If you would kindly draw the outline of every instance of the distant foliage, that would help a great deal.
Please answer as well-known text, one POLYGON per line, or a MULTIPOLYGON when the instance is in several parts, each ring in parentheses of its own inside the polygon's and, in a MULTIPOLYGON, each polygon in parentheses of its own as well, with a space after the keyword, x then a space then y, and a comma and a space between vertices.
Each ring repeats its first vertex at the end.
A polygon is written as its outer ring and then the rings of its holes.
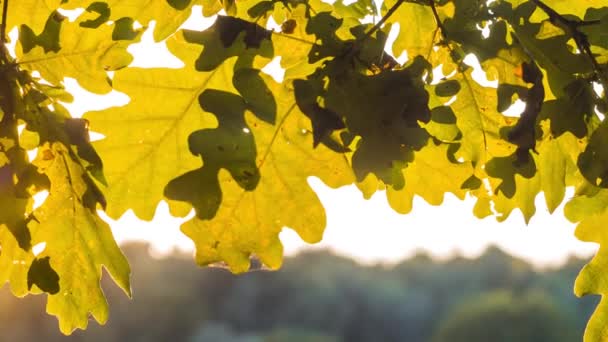
MULTIPOLYGON (((99 285, 103 265, 121 288, 130 296, 129 265, 97 212, 99 208, 115 219, 131 208, 141 219, 151 219, 160 200, 169 200, 173 214, 182 215, 194 208, 196 216, 181 227, 195 243, 197 264, 225 263, 234 273, 248 271, 252 255, 272 270, 281 267, 283 249, 277 234, 285 227, 293 228, 307 243, 321 240, 326 214, 306 179, 314 175, 333 188, 355 183, 366 197, 384 188, 389 204, 399 213, 411 212, 414 195, 440 206, 446 192, 477 198, 473 214, 480 218, 492 215, 503 221, 517 208, 528 222, 536 211, 535 198, 541 191, 551 213, 564 201, 566 187, 575 187, 576 195, 565 205, 565 217, 578 223, 577 238, 603 244, 608 237, 601 229, 608 218, 608 127, 603 119, 608 109, 608 5, 605 0, 568 1, 564 0, 386 0, 379 9, 371 0, 324 2, 320 0, 142 0, 122 1, 60 0, 3 0, 0 59, 0 283, 9 282, 14 295, 47 292, 47 312, 57 316, 63 333, 86 327, 91 314, 98 322, 106 322, 109 308, 99 285), (130 96, 128 105, 88 113, 82 118, 73 118, 62 104, 73 99, 63 86, 64 77, 74 78, 87 91, 103 94, 115 90, 130 96), (154 40, 165 41, 169 50, 185 64, 181 69, 129 67, 133 58, 126 49, 138 41, 154 20, 154 40), (218 16, 212 26, 204 31, 178 30, 196 5, 202 5, 203 16, 218 16), (261 69, 277 57, 286 74, 280 84, 261 69), (473 77, 472 56, 477 58, 493 88, 473 77), (409 60, 403 65, 385 51, 388 35, 395 28, 397 35, 390 49, 395 57, 405 54, 409 60), (518 99, 527 103, 519 118, 504 114, 518 99), (18 31, 15 55, 8 50, 7 32, 18 31), (42 206, 34 208, 33 195, 46 190, 50 194, 42 206), (61 10, 85 9, 74 21, 64 17, 61 10), (104 134, 105 139, 91 144, 89 130, 104 134), (271 17, 281 29, 266 29, 271 17), (45 246, 42 252, 34 254, 32 246, 45 246), (26 151, 37 151, 32 161, 26 151)), ((575 284, 576 295, 608 293, 608 259, 605 248, 583 269, 575 284)), ((587 327, 586 341, 608 340, 608 302, 602 301, 587 327)))
POLYGON ((454 258, 440 263, 422 254, 393 266, 362 266, 353 261, 322 251, 309 252, 286 258, 284 266, 277 272, 258 271, 236 276, 223 269, 209 268, 197 271, 189 255, 173 255, 160 259, 150 258, 145 245, 125 245, 123 249, 132 266, 135 295, 131 301, 106 278, 102 283, 111 304, 110 319, 104 327, 93 323, 85 331, 77 331, 67 337, 58 332, 54 318, 43 314, 44 299, 38 295, 16 300, 5 290, 0 291, 0 324, 3 328, 1 339, 6 341, 91 342, 119 341, 254 342, 337 342, 341 341, 430 342, 442 332, 470 331, 478 336, 485 331, 493 335, 489 339, 471 339, 466 342, 496 341, 507 332, 529 332, 520 335, 517 342, 574 341, 579 339, 598 299, 590 296, 580 299, 572 295, 571 284, 585 260, 573 259, 560 268, 538 271, 526 263, 496 249, 490 249, 477 259, 454 258))
POLYGON ((539 293, 520 295, 497 292, 480 297, 461 304, 438 329, 432 341, 439 342, 465 342, 486 341, 507 342, 511 341, 564 342, 577 340, 578 336, 574 332, 574 327, 551 301, 547 296, 539 293))

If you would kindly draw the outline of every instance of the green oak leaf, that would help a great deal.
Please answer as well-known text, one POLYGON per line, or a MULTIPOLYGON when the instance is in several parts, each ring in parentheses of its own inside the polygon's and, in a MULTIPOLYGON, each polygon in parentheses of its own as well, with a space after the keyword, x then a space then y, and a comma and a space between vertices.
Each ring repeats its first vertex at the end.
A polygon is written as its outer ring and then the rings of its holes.
POLYGON ((196 70, 205 72, 216 69, 229 58, 238 56, 237 66, 253 66, 255 57, 259 55, 270 59, 273 55, 272 45, 270 43, 271 31, 266 30, 258 25, 241 19, 225 16, 218 16, 216 21, 209 29, 202 31, 185 30, 183 33, 185 40, 190 43, 203 45, 204 49, 195 63, 196 70))
POLYGON ((128 68, 116 72, 113 81, 113 88, 130 96, 131 100, 128 105, 85 114, 85 118, 89 120, 91 129, 106 135, 106 139, 93 143, 96 149, 104 161, 104 170, 109 187, 105 191, 108 201, 107 214, 116 218, 131 208, 140 218, 149 220, 153 218, 157 204, 163 197, 163 190, 168 181, 187 171, 195 168, 199 162, 188 150, 188 137, 194 130, 217 127, 217 120, 211 115, 204 112, 198 102, 198 97, 205 88, 232 89, 231 81, 234 59, 209 72, 195 72, 194 63, 201 51, 201 45, 189 44, 180 34, 168 39, 168 47, 187 64, 184 68, 175 70, 162 68, 154 69, 128 68))
POLYGON ((538 10, 534 12, 535 7, 530 1, 516 8, 512 13, 504 14, 503 15, 512 28, 518 40, 535 61, 543 70, 545 74, 545 90, 547 94, 547 99, 554 97, 558 98, 566 95, 566 86, 576 80, 580 74, 589 74, 591 71, 591 65, 583 54, 577 54, 568 43, 571 38, 565 34, 552 36, 553 37, 542 39, 538 37, 544 24, 533 21, 532 13, 542 13, 544 12, 538 10))
POLYGON ((12 72, 2 72, 0 76, 0 109, 2 116, 0 123, 0 209, 0 268, 0 284, 10 281, 11 291, 18 296, 23 296, 29 291, 25 279, 33 258, 31 250, 32 244, 32 236, 31 231, 27 225, 33 218, 31 214, 32 208, 32 194, 48 187, 48 182, 29 161, 25 151, 20 144, 21 140, 18 134, 17 121, 14 115, 15 105, 21 98, 17 80, 12 72))
POLYGON ((107 3, 99 2, 95 2, 86 7, 85 11, 97 16, 93 19, 81 21, 79 25, 83 27, 92 28, 96 28, 103 24, 107 22, 110 17, 111 11, 107 3))
POLYGON ((236 0, 202 0, 201 2, 203 6, 203 15, 208 17, 209 16, 214 15, 223 10, 230 16, 235 16, 240 6, 236 6, 236 0))
POLYGON ((439 205, 443 202, 444 194, 450 192, 460 199, 464 199, 468 189, 464 188, 462 184, 473 175, 474 168, 470 162, 464 162, 450 161, 448 154, 449 145, 445 144, 437 144, 431 142, 419 151, 414 152, 413 161, 408 164, 401 172, 405 181, 405 185, 400 189, 389 187, 386 194, 390 206, 396 211, 403 214, 409 213, 412 209, 413 197, 417 195, 423 198, 431 205, 439 205))
MULTIPOLYGON (((22 37, 21 48, 17 48, 17 62, 20 67, 29 71, 38 71, 44 79, 55 85, 60 85, 64 77, 71 77, 76 79, 84 89, 98 93, 106 93, 112 90, 111 82, 106 72, 126 67, 132 60, 132 56, 125 50, 132 41, 116 40, 112 39, 113 26, 103 25, 96 28, 88 28, 80 26, 84 19, 80 18, 73 23, 62 19, 57 45, 60 48, 54 48, 50 50, 43 45, 38 44, 31 46, 30 38, 22 37)), ((52 17, 48 20, 56 21, 52 17)))
POLYGON ((57 316, 62 330, 67 335, 77 328, 86 328, 90 313, 101 323, 107 321, 108 307, 99 284, 103 265, 126 292, 130 293, 129 266, 113 238, 109 228, 97 215, 98 204, 105 207, 105 199, 90 176, 103 180, 102 163, 90 144, 85 120, 71 118, 55 99, 58 87, 42 87, 26 72, 15 69, 4 69, 0 91, 0 106, 4 115, 0 124, 0 203, 3 209, 0 215, 0 242, 2 249, 0 255, 0 283, 10 280, 14 295, 48 293, 47 311, 57 316), (32 195, 46 188, 50 194, 40 207, 33 209, 32 195), (31 164, 21 143, 38 148, 37 158, 31 164), (43 253, 34 257, 33 247, 45 243, 43 253), (24 132, 30 133, 19 135, 17 123, 26 122, 24 132), (51 90, 48 97, 43 90, 51 90))
POLYGON ((18 1, 9 1, 7 17, 8 21, 7 26, 7 32, 10 32, 14 28, 26 23, 33 31, 35 33, 41 32, 46 24, 49 17, 56 9, 60 7, 62 0, 20 0, 18 1))
POLYGON ((474 163, 484 163, 488 158, 488 150, 493 153, 508 154, 507 147, 508 143, 501 138, 500 129, 508 124, 509 120, 497 111, 497 89, 482 86, 472 78, 472 69, 468 69, 455 75, 451 79, 460 83, 460 89, 454 102, 450 106, 456 118, 456 125, 462 134, 461 145, 457 153, 458 156, 474 163))
POLYGON ((350 3, 346 5, 343 0, 339 0, 333 3, 334 11, 342 17, 349 17, 358 19, 362 19, 367 16, 374 16, 378 15, 375 3, 371 0, 359 0, 350 3))
POLYGON ((485 171, 489 177, 490 186, 495 191, 491 197, 499 221, 506 220, 514 208, 520 208, 525 220, 527 224, 536 211, 535 198, 542 191, 545 196, 545 201, 548 209, 551 213, 560 205, 564 198, 566 186, 573 186, 582 180, 577 175, 576 158, 584 146, 573 134, 567 133, 555 138, 550 132, 550 123, 546 120, 541 124, 543 133, 542 137, 537 143, 537 152, 531 152, 527 163, 522 163, 514 153, 509 156, 493 158, 486 165, 485 171))
MULTIPOLYGON (((313 243, 321 239, 325 225, 325 214, 317 196, 308 184, 307 179, 312 176, 318 177, 332 188, 353 183, 352 172, 344 156, 321 145, 314 149, 310 121, 296 106, 293 93, 287 86, 275 83, 269 76, 264 80, 277 99, 277 119, 275 125, 265 122, 246 110, 245 120, 249 133, 242 130, 241 134, 255 137, 256 154, 255 165, 260 175, 259 182, 253 187, 243 186, 235 171, 228 172, 223 169, 216 176, 221 189, 222 201, 213 219, 206 219, 204 214, 213 203, 202 201, 193 201, 199 216, 183 224, 182 231, 194 240, 197 249, 196 260, 201 266, 222 261, 226 263, 233 272, 245 272, 249 267, 249 256, 254 253, 264 264, 276 270, 282 263, 282 246, 277 236, 283 227, 292 227, 306 242, 313 243)), ((204 196, 207 184, 199 173, 199 178, 190 177, 190 197, 204 196)), ((231 158, 233 154, 224 154, 223 166, 239 161, 231 158)), ((172 182, 166 190, 171 194, 176 183, 172 182)))
MULTIPOLYGON (((574 15, 582 19, 589 8, 600 8, 606 6, 606 2, 603 0, 582 0, 574 5, 571 1, 565 0, 551 0, 545 2, 554 10, 563 15, 574 15)), ((529 0, 505 0, 513 6, 511 7, 515 8, 521 5, 531 5, 529 0)), ((547 18, 545 13, 541 11, 537 11, 533 19, 540 20, 547 18)))
MULTIPOLYGON (((586 21, 598 21, 596 24, 587 26, 580 29, 587 35, 589 43, 593 46, 593 45, 608 49, 608 5, 603 4, 605 5, 601 8, 588 8, 585 14, 584 19, 586 21)), ((604 55, 606 52, 604 50, 604 55)))
POLYGON ((212 220, 222 202, 222 195, 217 175, 220 169, 227 170, 240 187, 246 190, 254 190, 259 183, 260 175, 256 165, 256 149, 254 137, 250 132, 250 128, 245 121, 244 115, 248 105, 240 96, 227 92, 211 89, 207 89, 199 96, 198 100, 202 109, 215 115, 219 122, 217 127, 212 129, 204 129, 193 132, 188 139, 189 147, 192 154, 202 157, 204 166, 199 169, 185 174, 169 182, 164 194, 170 199, 191 202, 197 210, 198 217, 212 220), (202 191, 192 192, 194 185, 202 191))
POLYGON ((428 142, 428 133, 420 127, 420 122, 427 122, 431 119, 428 104, 429 95, 423 87, 422 76, 426 63, 421 59, 417 59, 406 68, 395 71, 387 71, 374 75, 363 75, 353 71, 339 62, 327 66, 325 73, 319 73, 320 78, 329 76, 330 82, 323 96, 325 108, 343 117, 347 128, 351 133, 361 137, 352 158, 353 168, 359 182, 369 173, 373 173, 385 183, 399 188, 403 182, 400 175, 395 176, 395 170, 399 170, 396 163, 407 161, 412 150, 419 150, 428 142), (370 113, 375 113, 371 120, 370 113))
POLYGON ((30 51, 36 46, 42 47, 45 53, 51 52, 58 52, 61 48, 59 42, 60 37, 59 36, 62 25, 66 18, 61 15, 57 12, 53 12, 48 19, 44 29, 41 33, 37 35, 26 25, 21 25, 19 31, 19 40, 22 45, 23 51, 26 53, 30 51))
MULTIPOLYGON (((18 132, 11 127, 7 127, 6 121, 2 121, 2 125, 0 125, 0 205, 3 209, 0 213, 0 225, 10 232, 20 248, 27 252, 31 247, 31 235, 27 227, 27 215, 31 209, 31 188, 41 184, 35 184, 36 178, 31 176, 36 173, 35 168, 29 162, 26 155, 26 151, 19 145, 19 139, 16 139, 18 132)), ((40 186, 39 190, 44 186, 40 186)))
MULTIPOLYGON (((127 1, 119 0, 102 0, 101 2, 106 3, 110 10, 110 15, 108 19, 112 21, 117 21, 124 18, 131 18, 147 28, 151 21, 155 21, 155 25, 153 35, 155 41, 161 41, 167 38, 176 32, 179 27, 190 17, 192 6, 204 4, 203 0, 131 0, 127 1)), ((100 0, 87 0, 88 3, 95 3, 100 0)), ((96 14, 90 17, 95 18, 100 15, 96 14)), ((215 13, 205 13, 210 15, 215 13)))
POLYGON ((0 245, 1 249, 0 258, 0 285, 9 281, 12 293, 18 296, 23 296, 29 291, 26 282, 28 269, 34 257, 31 251, 32 239, 30 230, 27 226, 26 215, 31 212, 31 202, 30 195, 18 189, 22 186, 18 183, 24 180, 17 168, 20 163, 15 163, 15 154, 20 154, 18 146, 8 147, 9 139, 0 137, 0 150, 7 150, 7 152, 0 152, 0 208, 0 245))
POLYGON ((605 298, 608 293, 608 281, 605 270, 608 265, 608 253, 606 249, 608 242, 608 237, 605 232, 605 223, 608 218, 608 191, 586 183, 577 188, 576 195, 566 205, 564 209, 565 216, 572 222, 579 222, 576 228, 575 235, 580 241, 598 243, 600 246, 599 251, 589 263, 583 267, 575 281, 574 291, 577 296, 592 294, 600 294, 602 298, 590 319, 585 330, 584 341, 605 341, 608 337, 608 303, 605 298))
MULTIPOLYGON (((430 6, 421 3, 409 2, 406 1, 399 6, 394 15, 387 20, 387 23, 398 23, 400 28, 398 36, 392 46, 392 51, 395 56, 400 56, 403 52, 407 52, 408 57, 412 59, 417 56, 429 57, 435 44, 440 40, 440 34, 430 6)), ((450 4, 442 6, 437 6, 439 17, 444 19, 453 15, 453 6, 450 4)), ((382 11, 384 15, 398 0, 388 0, 383 2, 382 11)))
POLYGON ((582 173, 589 182, 597 186, 605 188, 608 187, 608 170, 607 166, 608 158, 605 148, 608 142, 608 125, 606 122, 602 122, 598 128, 592 133, 588 144, 584 152, 578 157, 578 165, 582 173))
MULTIPOLYGON (((107 226, 96 214, 107 203, 97 184, 106 185, 108 214, 115 218, 132 208, 139 217, 150 219, 160 199, 171 199, 172 213, 183 214, 193 206, 197 215, 181 227, 195 242, 199 265, 225 262, 235 273, 247 270, 252 256, 274 269, 281 265, 282 247, 277 235, 285 226, 295 229, 308 243, 320 240, 325 224, 325 212, 307 180, 313 175, 333 187, 354 182, 367 199, 378 190, 386 190, 390 205, 399 212, 410 212, 414 195, 439 206, 447 191, 462 199, 467 193, 478 199, 473 212, 479 218, 493 214, 502 221, 518 208, 527 223, 535 212, 535 197, 542 191, 551 213, 563 202, 566 186, 577 186, 577 193, 564 209, 569 220, 580 222, 576 233, 580 240, 601 243, 598 255, 581 271, 575 286, 576 294, 607 293, 604 222, 608 211, 607 177, 606 130, 601 113, 607 112, 605 94, 596 94, 591 81, 602 83, 608 64, 608 8, 605 0, 542 0, 569 20, 587 20, 580 28, 596 63, 576 45, 568 29, 549 16, 537 0, 475 0, 399 1, 399 7, 378 31, 375 4, 369 0, 326 2, 319 0, 9 0, 7 32, 17 28, 19 35, 15 61, 3 50, 0 63, 0 285, 8 281, 15 295, 48 293, 48 312, 58 316, 62 332, 86 327, 89 315, 104 323, 109 309, 98 283, 104 266, 128 294, 130 271, 107 226), (59 102, 72 99, 60 85, 66 76, 74 78, 87 90, 104 94, 115 88, 131 97, 129 105, 86 114, 87 119, 74 119, 59 102), (155 21, 154 40, 166 40, 170 51, 186 63, 180 70, 127 68, 132 58, 126 50, 155 21), (519 119, 501 114, 517 100, 532 99, 525 66, 538 65, 536 105, 519 119), (206 17, 225 11, 207 31, 174 32, 190 16, 193 6, 202 4, 206 17), (464 61, 471 52, 476 55, 487 78, 498 82, 498 89, 480 85, 464 61), (400 29, 392 49, 396 55, 406 52, 411 62, 403 67, 383 51, 388 32, 398 22, 400 29), (273 58, 280 58, 285 72, 285 84, 278 84, 260 70, 273 58), (43 205, 33 210, 32 195, 47 188, 51 194, 43 205), (72 22, 60 15, 62 8, 86 10, 72 22), (87 124, 107 137, 91 146, 87 124), (36 160, 31 164, 24 151, 39 148, 36 160), (34 257, 31 246, 46 242, 44 251, 34 257), (440 81, 431 77, 439 67, 445 76, 440 81), (271 16, 281 29, 266 29, 271 16), (372 16, 373 24, 360 24, 372 16)), ((603 299, 587 327, 586 341, 608 341, 608 303, 603 299)), ((387 0, 379 11, 384 16, 398 1, 387 0)))
POLYGON ((459 142, 462 137, 462 134, 457 125, 457 119, 454 112, 450 106, 445 104, 445 99, 456 95, 460 92, 461 84, 455 80, 446 80, 440 82, 436 85, 426 85, 426 90, 429 95, 430 121, 422 126, 431 136, 440 141, 447 143, 459 142))
MULTIPOLYGON (((275 56, 281 57, 281 65, 285 70, 284 80, 300 78, 305 78, 313 73, 317 68, 321 67, 326 58, 339 55, 346 50, 345 41, 351 41, 355 38, 352 29, 361 25, 357 18, 361 15, 349 10, 344 11, 333 8, 326 3, 319 1, 310 1, 306 6, 297 2, 292 5, 290 11, 285 14, 285 20, 292 20, 295 25, 293 32, 276 32, 272 37, 275 56)), ((353 3, 354 8, 360 7, 367 8, 367 4, 358 5, 353 3)))
POLYGON ((309 20, 309 13, 308 7, 303 4, 299 4, 285 14, 285 20, 292 20, 296 23, 292 33, 276 33, 272 35, 272 39, 275 55, 281 57, 281 65, 285 70, 284 80, 299 78, 303 78, 313 73, 318 66, 316 63, 309 63, 309 54, 316 41, 315 35, 307 32, 307 27, 309 20))
MULTIPOLYGON (((54 290, 48 295, 47 311, 58 317, 61 332, 68 334, 77 328, 85 329, 88 324, 90 313, 99 323, 105 323, 108 317, 108 306, 100 285, 103 265, 118 285, 130 296, 131 291, 129 280, 130 270, 127 261, 118 247, 107 224, 97 214, 97 205, 101 200, 92 188, 86 172, 78 162, 74 160, 68 149, 59 142, 42 146, 35 163, 41 172, 47 176, 51 185, 48 197, 42 206, 34 211, 35 220, 30 221, 28 226, 32 233, 33 243, 46 243, 46 247, 37 260, 47 258, 48 267, 42 267, 43 275, 37 275, 51 281, 50 288, 40 288, 45 291, 54 290), (58 277, 58 289, 52 283, 55 272, 58 277)), ((40 274, 40 262, 31 264, 39 269, 29 270, 35 274, 40 274)), ((30 286, 41 282, 32 280, 30 286)))
POLYGON ((492 199, 495 206, 494 210, 498 213, 497 220, 502 221, 507 219, 514 208, 520 209, 527 224, 536 211, 535 199, 541 188, 541 179, 538 172, 538 168, 536 158, 529 158, 526 163, 520 163, 517 156, 514 151, 513 155, 494 158, 488 161, 485 169, 490 179, 491 188, 495 190, 492 199))
POLYGON ((318 94, 321 92, 322 85, 317 82, 314 82, 298 79, 293 81, 294 90, 296 103, 302 112, 310 118, 312 124, 313 138, 313 146, 315 147, 329 136, 333 131, 345 128, 344 123, 339 115, 329 109, 321 107, 317 101, 318 94))
POLYGON ((489 26, 486 38, 479 27, 485 27, 492 18, 489 12, 488 4, 481 1, 457 0, 452 0, 448 3, 454 8, 453 16, 448 17, 443 23, 446 39, 459 43, 464 54, 474 53, 481 62, 497 57, 499 51, 509 47, 507 32, 509 28, 507 24, 502 21, 498 21, 489 26))

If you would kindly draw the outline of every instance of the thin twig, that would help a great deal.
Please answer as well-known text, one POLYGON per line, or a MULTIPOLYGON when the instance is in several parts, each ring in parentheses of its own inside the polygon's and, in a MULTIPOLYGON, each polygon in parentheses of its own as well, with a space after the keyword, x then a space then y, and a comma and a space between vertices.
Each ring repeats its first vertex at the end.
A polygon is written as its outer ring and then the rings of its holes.
POLYGON ((378 23, 375 24, 365 35, 362 40, 364 40, 372 36, 375 32, 379 30, 382 26, 394 13, 400 6, 400 5, 406 1, 407 0, 398 0, 387 12, 378 23))
MULTIPOLYGON (((6 44, 7 13, 8 11, 8 0, 3 0, 3 5, 2 22, 0 28, 0 59, 2 62, 2 68, 0 71, 0 97, 3 98, 1 110, 5 113, 0 123, 6 127, 11 127, 14 123, 15 119, 14 114, 14 108, 12 86, 5 69, 9 63, 8 50, 6 44)), ((16 137, 16 128, 13 133, 16 137)), ((15 139, 16 142, 18 139, 15 139)))
MULTIPOLYGON (((452 56, 453 61, 458 65, 458 69, 460 70, 463 61, 457 61, 452 54, 454 51, 450 44, 448 36, 447 31, 440 18, 436 8, 434 0, 429 0, 429 6, 431 7, 437 26, 436 33, 438 30, 444 42, 438 42, 443 45, 448 49, 452 56)), ((430 51, 429 54, 430 57, 430 51)))
POLYGON ((608 79, 602 70, 591 50, 587 36, 583 32, 579 31, 579 27, 594 24, 594 21, 575 21, 565 18, 540 0, 532 0, 532 2, 546 13, 549 17, 550 22, 562 29, 573 38, 579 50, 585 54, 592 65, 597 81, 601 83, 604 89, 605 95, 608 91, 608 79))
POLYGON ((586 21, 581 21, 576 24, 579 27, 585 26, 589 26, 599 24, 601 23, 601 20, 584 20, 586 21))
POLYGON ((6 44, 6 36, 7 22, 8 4, 8 0, 4 0, 3 3, 2 23, 0 31, 0 42, 2 45, 6 44))
POLYGON ((436 22, 438 27, 441 32, 440 32, 444 38, 446 38, 447 32, 445 28, 445 27, 440 19, 439 15, 436 8, 434 0, 429 0, 429 4, 431 8, 436 22))
POLYGON ((6 35, 8 12, 8 0, 3 0, 3 5, 2 22, 0 25, 0 59, 3 65, 2 64, 3 69, 9 65, 11 61, 10 61, 8 49, 6 44, 7 42, 7 35, 6 35))

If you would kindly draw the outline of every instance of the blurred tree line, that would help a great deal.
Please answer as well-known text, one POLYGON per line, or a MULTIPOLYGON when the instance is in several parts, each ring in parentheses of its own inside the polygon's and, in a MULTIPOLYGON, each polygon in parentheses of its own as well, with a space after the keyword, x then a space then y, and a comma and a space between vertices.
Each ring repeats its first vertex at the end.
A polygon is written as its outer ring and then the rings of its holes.
POLYGON ((576 298, 572 293, 571 284, 585 260, 572 259, 561 268, 539 271, 523 261, 512 257, 493 247, 476 260, 457 258, 441 263, 421 254, 394 266, 362 266, 351 260, 322 251, 307 252, 286 260, 283 268, 277 272, 256 271, 237 277, 220 268, 198 269, 189 256, 177 254, 158 260, 151 258, 146 244, 133 244, 122 247, 131 262, 133 273, 132 282, 134 298, 129 301, 105 276, 104 287, 110 302, 111 314, 107 326, 99 326, 92 321, 89 328, 67 337, 60 334, 54 318, 43 313, 44 299, 41 295, 15 300, 4 287, 0 292, 0 341, 160 341, 223 342, 334 341, 481 342, 494 341, 543 342, 578 341, 597 301, 597 297, 576 298))

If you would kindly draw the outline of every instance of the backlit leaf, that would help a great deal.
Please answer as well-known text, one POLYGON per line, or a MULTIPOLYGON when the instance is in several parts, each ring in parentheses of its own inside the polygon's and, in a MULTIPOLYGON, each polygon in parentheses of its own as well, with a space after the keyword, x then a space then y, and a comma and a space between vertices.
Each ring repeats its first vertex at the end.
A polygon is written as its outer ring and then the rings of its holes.
MULTIPOLYGON (((282 258, 282 246, 277 236, 283 227, 289 227, 295 230, 303 240, 313 243, 320 240, 325 226, 325 215, 318 198, 308 184, 308 176, 318 177, 330 186, 337 187, 352 182, 352 174, 344 156, 321 145, 313 149, 310 121, 299 111, 293 99, 293 91, 266 78, 266 82, 277 100, 277 119, 274 125, 266 122, 247 112, 243 113, 247 130, 237 130, 233 132, 247 138, 255 137, 255 156, 255 163, 251 164, 239 157, 239 153, 222 153, 215 157, 209 152, 201 154, 204 162, 203 168, 190 172, 169 183, 167 194, 187 195, 197 210, 197 217, 185 223, 182 227, 183 232, 194 240, 197 250, 197 262, 202 265, 223 261, 235 272, 243 272, 249 268, 249 256, 254 253, 265 264, 272 268, 279 268, 282 258), (204 189, 209 189, 210 180, 220 185, 221 205, 214 215, 209 216, 209 208, 216 205, 204 189), (212 175, 206 175, 206 157, 212 157, 212 164, 218 158, 225 165, 241 166, 234 169, 227 167, 228 172, 214 170, 212 175), (188 177, 195 187, 180 189, 178 184, 188 177), (259 180, 254 183, 243 183, 244 179, 255 177, 259 171, 259 180), (266 201, 267 197, 275 199, 271 202, 266 201)), ((230 134, 230 128, 220 124, 217 134, 230 134)), ((239 96, 226 94, 228 100, 239 104, 239 96)), ((214 114, 220 118, 227 115, 216 110, 214 114)))
MULTIPOLYGON (((582 240, 601 244, 598 255, 581 271, 575 286, 576 294, 607 294, 603 225, 606 218, 606 124, 608 77, 608 5, 605 0, 497 0, 375 1, 218 0, 9 0, 5 33, 17 34, 16 50, 0 48, 0 286, 8 281, 14 295, 47 293, 47 311, 57 316, 63 333, 86 327, 90 315, 103 324, 107 319, 108 306, 98 283, 104 266, 122 289, 129 293, 129 267, 97 209, 115 218, 132 209, 139 218, 152 219, 159 200, 169 200, 173 214, 185 215, 193 207, 197 215, 181 227, 197 246, 196 261, 202 265, 225 263, 233 272, 245 272, 254 256, 274 270, 282 263, 282 245, 277 235, 286 227, 293 229, 307 242, 319 242, 325 227, 325 212, 307 180, 315 176, 332 187, 355 183, 366 199, 384 189, 390 205, 400 213, 410 212, 415 195, 439 206, 448 192, 459 198, 476 197, 473 214, 480 218, 492 215, 502 221, 518 209, 528 223, 536 211, 536 197, 543 192, 547 209, 552 213, 563 202, 567 186, 576 186, 577 192, 564 211, 569 219, 579 223, 576 234, 582 240), (75 98, 62 86, 66 77, 75 78, 84 89, 97 93, 122 92, 131 98, 128 105, 87 113, 83 119, 73 117, 62 104, 75 98), (170 52, 185 63, 182 68, 129 68, 133 58, 126 49, 154 24, 154 40, 165 41, 170 52), (204 16, 218 15, 209 29, 176 31, 200 4, 204 16), (275 82, 267 71, 280 63, 283 83, 275 82), (395 39, 390 48, 396 57, 407 54, 404 65, 384 50, 389 37, 395 39), (106 136, 92 145, 89 129, 106 136), (41 204, 33 199, 47 190, 49 197, 41 204), (519 101, 526 102, 522 113, 515 113, 519 101)), ((608 306, 603 298, 587 329, 585 341, 608 340, 608 306)))
MULTIPOLYGON (((67 149, 59 143, 44 147, 35 163, 51 182, 50 193, 44 204, 33 213, 38 221, 32 221, 29 226, 35 243, 46 242, 46 248, 38 258, 48 258, 42 271, 30 270, 31 272, 44 274, 28 278, 28 285, 38 285, 42 283, 50 288, 39 288, 49 292, 47 311, 58 316, 61 330, 67 334, 77 328, 86 328, 89 320, 89 312, 98 322, 105 323, 108 317, 108 306, 100 286, 101 270, 103 265, 122 289, 130 296, 129 265, 114 240, 108 225, 99 218, 96 211, 99 200, 87 182, 87 177, 80 165, 74 162, 67 149), (58 285, 53 283, 56 273, 58 277, 58 285)), ((32 267, 42 267, 39 261, 34 261, 32 267)))
POLYGON ((132 100, 127 106, 108 109, 104 111, 87 113, 85 117, 90 121, 90 128, 109 137, 94 144, 104 161, 106 178, 110 187, 105 191, 108 202, 107 213, 113 217, 119 217, 128 209, 133 209, 138 216, 145 219, 152 219, 158 202, 163 198, 163 189, 169 180, 197 166, 197 158, 190 153, 188 147, 188 137, 195 129, 212 128, 217 125, 217 120, 202 110, 198 103, 198 96, 207 87, 222 87, 230 84, 230 66, 204 73, 192 71, 194 62, 200 52, 200 46, 189 44, 179 37, 170 39, 169 45, 188 65, 181 70, 161 69, 151 70, 147 69, 129 68, 116 72, 113 81, 114 89, 126 93, 132 100))

